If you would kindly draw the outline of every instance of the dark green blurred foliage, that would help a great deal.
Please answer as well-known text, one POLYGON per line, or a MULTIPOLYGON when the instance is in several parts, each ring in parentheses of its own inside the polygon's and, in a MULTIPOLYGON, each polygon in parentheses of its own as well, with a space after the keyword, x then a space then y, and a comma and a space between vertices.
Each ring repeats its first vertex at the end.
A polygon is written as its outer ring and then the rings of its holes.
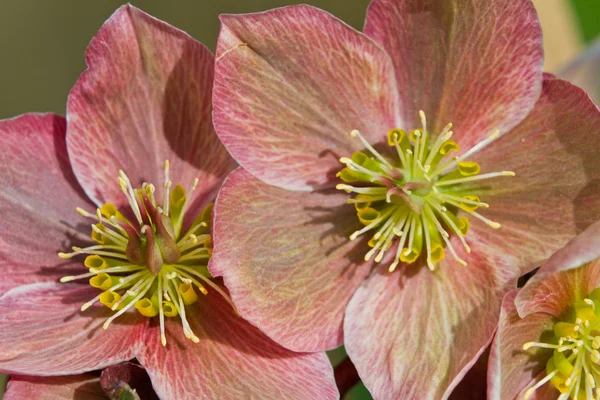
POLYGON ((580 30, 586 43, 590 42, 600 34, 600 1, 596 0, 570 0, 574 9, 580 26, 580 30))

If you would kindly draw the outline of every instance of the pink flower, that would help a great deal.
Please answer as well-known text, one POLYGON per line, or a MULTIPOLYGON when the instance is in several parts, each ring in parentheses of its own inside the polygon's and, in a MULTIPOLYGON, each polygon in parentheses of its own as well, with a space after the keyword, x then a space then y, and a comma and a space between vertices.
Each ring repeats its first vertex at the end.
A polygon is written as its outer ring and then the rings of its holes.
POLYGON ((228 176, 215 204, 214 251, 209 268, 214 275, 222 276, 241 315, 285 347, 298 351, 328 350, 343 343, 367 387, 376 399, 446 397, 493 338, 504 294, 516 285, 516 277, 538 265, 600 215, 600 118, 598 110, 583 91, 561 80, 542 76, 542 39, 537 17, 530 0, 461 1, 435 0, 373 0, 368 10, 364 33, 357 32, 326 12, 307 6, 288 7, 257 14, 223 16, 215 61, 214 118, 217 134, 242 168, 228 176))
POLYGON ((493 343, 488 368, 488 398, 493 399, 544 399, 551 398, 594 399, 598 396, 600 382, 600 222, 594 224, 551 257, 527 283, 522 289, 509 292, 503 302, 498 331, 493 343))
POLYGON ((223 286, 208 275, 206 266, 210 253, 210 205, 225 176, 236 166, 214 133, 211 118, 211 93, 213 77, 213 56, 207 48, 184 33, 127 5, 115 12, 92 41, 86 55, 88 67, 69 95, 66 118, 47 114, 30 114, 0 122, 3 194, 0 199, 2 213, 0 301, 0 372, 31 375, 76 375, 136 357, 147 371, 160 398, 334 398, 338 396, 326 354, 296 354, 279 346, 237 315, 223 286))

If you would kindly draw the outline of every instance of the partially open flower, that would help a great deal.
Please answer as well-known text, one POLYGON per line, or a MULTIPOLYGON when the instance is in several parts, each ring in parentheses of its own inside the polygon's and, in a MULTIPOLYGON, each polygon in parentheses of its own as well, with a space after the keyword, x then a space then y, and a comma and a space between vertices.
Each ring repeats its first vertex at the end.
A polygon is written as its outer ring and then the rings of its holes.
POLYGON ((362 34, 326 12, 307 6, 293 6, 256 14, 223 16, 215 62, 214 117, 217 134, 242 168, 229 175, 215 203, 214 242, 209 271, 223 277, 239 313, 284 346, 297 351, 324 350, 344 344, 365 385, 377 399, 445 398, 491 341, 504 295, 516 286, 517 276, 534 268, 600 216, 600 111, 583 91, 566 82, 542 73, 542 37, 536 13, 530 0, 372 0, 362 34))
POLYGON ((488 394, 490 399, 546 399, 551 398, 583 400, 596 400, 600 391, 600 221, 592 226, 553 256, 522 289, 511 292, 505 296, 497 334, 492 346, 488 372, 488 394))
POLYGON ((91 42, 86 55, 88 67, 69 95, 66 118, 47 114, 29 114, 0 122, 0 175, 3 187, 0 203, 2 226, 0 245, 0 372, 18 375, 77 375, 136 358, 148 373, 158 397, 165 399, 229 398, 337 398, 331 366, 325 354, 297 354, 279 346, 237 314, 222 283, 209 274, 206 267, 211 253, 211 204, 224 179, 236 165, 213 131, 211 115, 213 56, 207 48, 184 33, 128 5, 117 10, 91 42))

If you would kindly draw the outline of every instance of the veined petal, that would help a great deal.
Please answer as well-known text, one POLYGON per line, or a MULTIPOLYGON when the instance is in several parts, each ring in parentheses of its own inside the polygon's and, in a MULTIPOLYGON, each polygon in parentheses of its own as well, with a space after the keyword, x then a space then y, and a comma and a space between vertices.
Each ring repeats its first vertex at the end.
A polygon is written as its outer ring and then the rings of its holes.
MULTIPOLYGON (((531 341, 538 342, 544 333, 551 332, 555 322, 551 315, 543 313, 535 313, 521 319, 518 314, 514 302, 518 290, 510 291, 505 297, 502 306, 497 333, 492 344, 488 368, 488 400, 521 399, 525 390, 545 376, 545 369, 547 360, 552 355, 552 350, 540 349, 536 351, 526 351, 522 349, 524 344, 531 341)), ((538 397, 542 399, 556 397, 556 390, 549 385, 554 393, 552 397, 538 397)), ((543 388, 538 391, 534 392, 536 396, 540 396, 543 388)))
POLYGON ((88 235, 80 231, 84 218, 75 212, 76 207, 89 207, 90 203, 74 176, 69 164, 65 142, 65 118, 51 114, 26 114, 16 118, 0 121, 0 139, 2 143, 0 150, 0 179, 2 183, 0 194, 0 217, 2 221, 0 237, 0 268, 2 272, 0 283, 0 296, 13 287, 23 284, 56 280, 60 277, 71 273, 76 262, 66 262, 55 255, 72 242, 83 243, 90 241, 88 235))
POLYGON ((333 378, 333 372, 325 353, 302 354, 292 352, 278 345, 235 313, 231 305, 212 289, 195 304, 188 318, 191 328, 199 339, 199 343, 193 343, 184 337, 180 324, 167 320, 166 325, 168 341, 165 349, 160 343, 157 325, 149 330, 145 346, 137 357, 149 374, 158 395, 166 399, 188 399, 201 397, 207 399, 234 399, 249 398, 272 399, 335 399, 339 397, 333 378))
POLYGON ((371 143, 382 142, 387 131, 399 125, 398 115, 399 105, 392 64, 386 54, 372 41, 328 13, 306 5, 298 5, 254 14, 221 16, 222 26, 217 45, 215 71, 214 106, 215 127, 220 138, 236 160, 253 175, 267 183, 292 190, 304 190, 333 184, 339 165, 339 158, 361 149, 361 144, 349 136, 352 130, 360 130, 371 143))
POLYGON ((530 285, 544 279, 555 272, 564 271, 576 268, 600 258, 600 220, 590 226, 582 233, 574 238, 562 248, 555 253, 551 257, 536 273, 528 282, 530 285))
POLYGON ((372 264, 363 260, 367 244, 359 240, 351 241, 347 238, 359 227, 354 209, 345 203, 347 196, 333 192, 298 193, 270 186, 253 177, 243 169, 238 169, 227 178, 219 194, 214 208, 213 253, 209 266, 214 275, 223 277, 240 314, 280 344, 295 351, 317 351, 334 348, 342 344, 342 322, 345 308, 354 291, 369 274, 372 264))
POLYGON ((89 400, 106 400, 108 398, 102 389, 99 383, 99 377, 92 374, 80 374, 82 375, 45 377, 33 376, 24 376, 14 375, 10 377, 3 400, 21 400, 25 399, 32 400, 71 400, 79 398, 89 400))
MULTIPOLYGON (((512 258, 496 254, 487 254, 484 248, 478 251, 480 243, 473 243, 473 252, 468 255, 468 266, 462 267, 452 259, 443 259, 434 275, 427 267, 418 264, 402 267, 394 274, 377 273, 370 277, 356 292, 348 306, 344 322, 344 335, 346 350, 356 366, 361 378, 374 397, 378 399, 421 398, 447 398, 490 342, 496 327, 502 299, 506 292, 516 285, 518 270, 512 258)), ((478 232, 472 231, 469 235, 474 242, 478 236, 478 232)))
POLYGON ((537 280, 527 284, 519 293, 516 299, 516 306, 520 316, 525 317, 533 313, 543 312, 557 317, 561 315, 568 306, 588 295, 591 291, 600 286, 600 260, 596 260, 580 268, 572 269, 555 273, 541 280, 537 280))
POLYGON ((419 126, 418 111, 423 110, 426 114, 436 116, 431 126, 433 132, 439 132, 448 122, 452 122, 456 139, 466 150, 497 129, 503 134, 520 122, 532 108, 539 95, 541 87, 543 54, 541 29, 531 0, 507 0, 480 2, 465 0, 374 0, 369 6, 364 32, 380 44, 391 57, 394 63, 399 90, 402 95, 402 118, 410 126, 419 126))
POLYGON ((134 187, 138 187, 144 181, 156 184, 164 181, 163 173, 165 160, 170 160, 172 174, 182 184, 189 187, 196 177, 200 180, 191 203, 194 209, 213 199, 224 176, 236 166, 214 133, 211 117, 211 95, 213 75, 213 56, 207 48, 183 32, 128 5, 119 8, 103 26, 90 44, 86 54, 87 71, 80 78, 70 94, 68 104, 68 149, 75 173, 89 197, 99 205, 110 201, 119 206, 124 200, 117 181, 119 169, 126 171, 134 187))
POLYGON ((46 282, 22 286, 13 289, 0 297, 0 307, 3 311, 0 315, 0 341, 3 345, 0 349, 0 371, 4 373, 19 374, 53 375, 76 374, 105 367, 134 357, 146 328, 146 319, 131 311, 126 318, 115 321, 107 331, 102 329, 103 321, 112 313, 102 305, 93 306, 84 312, 80 312, 81 305, 95 296, 98 291, 86 285, 61 284, 46 282))
POLYGON ((562 247, 578 233, 600 218, 600 159, 596 151, 600 146, 600 112, 586 94, 580 89, 560 79, 545 80, 543 92, 535 107, 523 122, 506 135, 476 155, 472 160, 480 163, 482 170, 489 169, 514 171, 516 176, 506 180, 500 179, 493 181, 488 188, 482 188, 473 191, 491 205, 485 212, 485 216, 503 225, 500 229, 483 231, 489 241, 496 244, 518 259, 524 273, 542 264, 553 252, 562 247))
POLYGON ((519 314, 523 317, 535 312, 544 312, 558 317, 570 304, 585 297, 594 289, 600 285, 600 222, 597 222, 554 254, 527 283, 517 295, 516 304, 519 314))

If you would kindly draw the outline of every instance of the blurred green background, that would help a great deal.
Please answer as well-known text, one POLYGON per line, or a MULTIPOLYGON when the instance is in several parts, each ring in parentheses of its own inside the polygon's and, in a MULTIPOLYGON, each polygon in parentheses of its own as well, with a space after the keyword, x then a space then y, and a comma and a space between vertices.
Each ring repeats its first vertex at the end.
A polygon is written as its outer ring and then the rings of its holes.
MULTIPOLYGON (((74 0, 0 0, 0 118, 7 118, 29 111, 48 111, 64 114, 65 103, 68 92, 84 68, 84 51, 88 43, 104 21, 123 3, 117 0, 88 1, 74 0)), ((600 33, 600 0, 534 0, 543 26, 546 57, 546 70, 555 71, 559 66, 573 57, 600 33)), ((241 13, 257 11, 301 2, 290 0, 180 0, 170 2, 157 0, 133 0, 132 4, 157 17, 187 32, 214 50, 219 27, 217 16, 222 13, 241 13)), ((362 27, 368 0, 312 0, 304 2, 327 10, 358 29, 362 27)), ((371 399, 363 385, 357 385, 345 399, 371 399)), ((345 355, 342 349, 331 353, 332 363, 337 364, 345 355)), ((6 378, 0 375, 0 398, 6 378)))
MULTIPOLYGON (((77 0, 0 0, 0 93, 0 118, 5 118, 29 111, 51 111, 64 114, 66 95, 84 68, 83 53, 89 41, 101 25, 122 2, 118 0, 85 1, 77 0)), ((217 16, 221 13, 242 13, 262 10, 301 2, 290 0, 179 0, 175 1, 145 0, 133 0, 133 4, 156 17, 184 30, 213 49, 219 29, 217 16)), ((584 39, 591 40, 600 30, 600 0, 536 0, 544 26, 548 61, 547 70, 552 70, 562 61, 578 51, 584 39)), ((366 7, 370 0, 313 0, 305 2, 327 10, 357 28, 362 28, 366 7)))

